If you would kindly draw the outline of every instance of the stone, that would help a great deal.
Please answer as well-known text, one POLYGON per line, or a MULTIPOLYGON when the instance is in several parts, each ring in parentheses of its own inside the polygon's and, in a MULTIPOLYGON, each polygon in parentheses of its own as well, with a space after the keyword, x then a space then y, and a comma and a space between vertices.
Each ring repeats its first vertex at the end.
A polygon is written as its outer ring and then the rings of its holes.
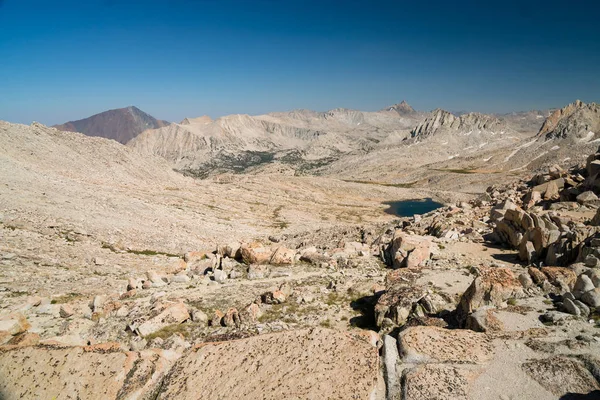
POLYGON ((543 322, 547 322, 557 325, 555 324, 560 324, 561 322, 566 320, 571 317, 571 315, 567 313, 556 311, 547 311, 547 312, 541 315, 540 318, 543 322))
POLYGON ((31 325, 22 313, 14 313, 1 317, 0 322, 0 332, 5 332, 12 336, 17 335, 26 331, 31 328, 31 325))
POLYGON ((206 313, 199 309, 194 309, 191 314, 192 320, 194 322, 206 324, 208 321, 208 317, 206 313))
POLYGON ((270 260, 270 264, 277 265, 290 265, 294 263, 295 251, 280 246, 276 248, 270 260))
POLYGON ((270 273, 270 269, 265 265, 250 265, 248 268, 248 273, 247 277, 252 280, 257 279, 263 279, 268 277, 270 273))
POLYGON ((386 276, 386 292, 380 296, 374 309, 376 325, 382 328, 384 319, 389 320, 393 325, 402 326, 406 323, 415 304, 425 297, 428 293, 426 287, 415 283, 420 274, 417 270, 405 268, 392 271, 386 276))
POLYGON ((596 390, 600 389, 598 383, 582 362, 574 358, 565 356, 556 356, 544 359, 531 360, 522 364, 522 368, 526 374, 536 381, 543 387, 558 397, 562 397, 568 393, 579 393, 586 394, 596 390))
POLYGON ((222 321, 225 315, 224 313, 219 310, 215 310, 212 317, 210 321, 210 325, 214 327, 221 326, 222 321))
POLYGON ((600 288, 596 288, 583 294, 580 299, 583 303, 591 307, 596 307, 594 308, 600 307, 600 288))
POLYGON ((187 264, 183 259, 178 259, 174 261, 171 264, 166 267, 165 271, 167 274, 174 275, 187 270, 188 265, 187 264))
POLYGON ((529 263, 531 263, 537 259, 537 254, 534 246, 532 242, 530 241, 522 240, 519 246, 519 257, 522 261, 526 261, 529 263))
POLYGON ((265 293, 261 296, 263 303, 268 304, 280 304, 285 302, 287 298, 287 297, 283 291, 279 290, 274 290, 276 291, 270 291, 265 293))
POLYGON ((486 334, 465 330, 457 329, 453 330, 431 326, 412 326, 401 332, 398 339, 400 352, 403 363, 446 363, 479 364, 485 363, 492 359, 494 353, 492 341, 486 334))
POLYGON ((207 399, 367 399, 373 391, 379 369, 378 351, 365 340, 344 332, 318 328, 313 328, 253 336, 245 339, 212 343, 204 343, 191 349, 178 362, 178 367, 171 374, 155 397, 162 399, 194 400, 200 397, 207 399))
POLYGON ((568 298, 563 298, 563 305, 562 307, 564 311, 570 314, 574 315, 579 316, 581 313, 580 309, 575 305, 573 301, 568 298))
POLYGON ((158 350, 139 352, 124 352, 118 346, 104 345, 65 348, 21 346, 0 351, 0 391, 4 400, 32 399, 86 399, 95 400, 145 398, 152 398, 174 361, 173 357, 158 350))
POLYGON ((600 260, 595 256, 591 254, 589 254, 585 259, 584 261, 586 266, 590 268, 595 268, 599 266, 600 262, 600 260))
POLYGON ((533 281, 531 277, 528 273, 523 273, 518 276, 518 279, 521 284, 524 288, 528 288, 532 286, 533 286, 533 281))
POLYGON ((261 243, 257 242, 242 245, 240 250, 242 259, 244 263, 249 264, 268 264, 271 259, 273 252, 270 248, 264 247, 261 243))
POLYGON ((101 312, 104 305, 106 301, 107 297, 106 295, 98 295, 93 298, 93 299, 90 305, 90 309, 94 312, 101 312))
POLYGON ((388 335, 384 335, 382 339, 383 345, 382 353, 384 370, 384 377, 386 385, 386 399, 395 400, 399 400, 401 395, 400 390, 400 380, 398 375, 397 366, 399 359, 398 345, 396 339, 388 335))
POLYGON ((533 267, 528 267, 528 272, 533 281, 537 286, 542 285, 544 281, 548 281, 546 276, 540 269, 533 267))
POLYGON ((59 312, 60 317, 64 318, 68 318, 74 315, 76 313, 75 312, 72 306, 68 304, 62 304, 59 312))
POLYGON ((494 314, 495 307, 485 306, 468 315, 465 324, 465 328, 478 332, 498 332, 504 330, 503 324, 494 314))
POLYGON ((166 286, 167 283, 162 279, 162 277, 155 271, 151 270, 146 273, 148 280, 152 283, 152 287, 159 287, 166 286))
POLYGON ((68 334, 66 335, 62 335, 48 338, 40 340, 40 344, 48 346, 69 346, 67 347, 76 346, 84 346, 88 344, 88 342, 77 334, 68 334))
POLYGON ((402 396, 402 400, 425 400, 438 399, 467 400, 471 398, 469 394, 471 384, 477 376, 478 372, 462 366, 426 364, 405 369, 402 376, 403 385, 402 396))
POLYGON ((592 269, 594 270, 589 270, 584 273, 584 274, 590 278, 592 282, 595 287, 600 287, 600 270, 596 269, 592 269))
POLYGON ((592 191, 587 191, 580 194, 576 197, 576 201, 581 204, 585 204, 593 202, 599 200, 598 196, 592 191))
POLYGON ((36 333, 28 332, 24 332, 12 337, 7 343, 7 345, 14 346, 33 346, 37 345, 40 341, 40 335, 36 333))
POLYGON ((240 314, 241 323, 246 324, 251 324, 256 323, 262 314, 262 312, 259 305, 255 303, 251 303, 251 304, 245 307, 240 314))
POLYGON ((216 282, 221 283, 225 283, 225 282, 227 279, 227 274, 225 271, 218 269, 216 269, 213 274, 213 278, 216 282))
POLYGON ((582 274, 581 275, 577 277, 577 279, 573 288, 574 291, 577 291, 583 293, 587 292, 594 289, 595 287, 594 283, 593 283, 591 278, 588 275, 582 274))
POLYGON ((578 300, 574 300, 573 302, 579 309, 581 313, 581 317, 582 316, 586 318, 590 315, 591 311, 589 307, 585 304, 578 300))
POLYGON ((140 289, 142 288, 143 280, 131 277, 128 279, 127 290, 128 291, 136 289, 140 289))
POLYGON ((577 278, 575 272, 568 268, 562 267, 543 267, 539 270, 547 277, 549 282, 553 285, 557 287, 562 287, 561 283, 569 288, 573 287, 577 278))
POLYGON ((172 282, 177 283, 186 283, 191 281, 190 277, 185 274, 180 274, 173 276, 171 279, 172 282))
POLYGON ((396 230, 390 246, 390 253, 392 257, 393 268, 401 268, 405 267, 410 268, 414 268, 419 266, 423 266, 425 262, 429 259, 431 255, 432 243, 431 238, 415 235, 410 235, 400 230, 396 230))
POLYGON ((505 302, 511 298, 521 298, 525 296, 521 283, 514 277, 513 273, 509 268, 499 267, 479 267, 479 274, 463 294, 457 308, 458 317, 460 321, 465 322, 468 315, 481 307, 488 305, 498 307, 506 306, 505 302))
POLYGON ((227 327, 239 327, 240 325, 240 319, 238 311, 234 308, 229 308, 231 309, 228 309, 223 318, 222 323, 227 327))
POLYGON ((140 325, 137 329, 138 334, 143 337, 156 332, 167 326, 182 323, 190 318, 190 316, 187 307, 182 303, 176 303, 168 306, 159 314, 140 325))

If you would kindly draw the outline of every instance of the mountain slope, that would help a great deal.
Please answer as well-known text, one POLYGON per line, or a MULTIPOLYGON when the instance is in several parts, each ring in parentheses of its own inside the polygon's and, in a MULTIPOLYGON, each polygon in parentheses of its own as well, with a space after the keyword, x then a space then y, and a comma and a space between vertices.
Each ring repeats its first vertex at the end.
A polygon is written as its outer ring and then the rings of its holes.
MULTIPOLYGON (((395 111, 364 112, 340 108, 324 112, 297 110, 256 116, 242 115, 231 115, 212 120, 208 118, 185 118, 182 123, 146 131, 127 144, 143 154, 158 155, 173 163, 177 169, 191 172, 198 176, 206 176, 208 172, 239 171, 278 159, 289 168, 297 170, 312 165, 325 163, 349 153, 366 153, 384 144, 398 143, 407 136, 409 131, 421 118, 419 113, 407 111, 407 116, 395 111)), ((413 110, 405 102, 402 108, 413 110)))
POLYGON ((581 142, 587 142, 597 139, 600 135, 600 106, 595 103, 586 104, 579 100, 553 112, 546 120, 538 133, 538 137, 543 137, 547 140, 552 139, 569 139, 581 142))
POLYGON ((55 125, 54 127, 63 131, 79 132, 89 136, 101 137, 114 140, 124 144, 131 140, 145 130, 159 128, 169 125, 168 121, 158 120, 134 106, 124 108, 111 110, 96 114, 87 118, 75 121, 70 121, 60 125, 55 125))

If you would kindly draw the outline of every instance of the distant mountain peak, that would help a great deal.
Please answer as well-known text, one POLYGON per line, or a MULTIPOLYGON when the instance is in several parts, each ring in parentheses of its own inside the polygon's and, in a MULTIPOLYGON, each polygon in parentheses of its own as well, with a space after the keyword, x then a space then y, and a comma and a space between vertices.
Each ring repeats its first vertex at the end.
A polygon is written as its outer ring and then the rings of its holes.
POLYGON ((79 132, 91 136, 103 137, 117 141, 124 144, 131 140, 145 130, 159 128, 171 124, 166 121, 158 120, 152 116, 144 112, 135 106, 129 106, 127 107, 105 111, 80 120, 70 121, 60 125, 54 125, 55 128, 65 131, 79 132))
POLYGON ((545 137, 547 140, 552 139, 563 139, 568 137, 572 137, 579 140, 587 141, 591 140, 600 135, 600 106, 595 103, 586 104, 579 100, 575 101, 562 108, 555 110, 544 122, 538 133, 537 137, 545 137))
POLYGON ((411 114, 417 112, 404 100, 401 101, 401 102, 385 108, 386 111, 396 111, 398 114, 402 115, 411 114))
POLYGON ((445 110, 439 108, 432 111, 431 115, 422 122, 411 132, 411 136, 422 138, 434 135, 440 130, 456 131, 461 130, 475 130, 486 131, 494 129, 501 126, 502 122, 494 116, 473 112, 468 113, 457 116, 445 110))

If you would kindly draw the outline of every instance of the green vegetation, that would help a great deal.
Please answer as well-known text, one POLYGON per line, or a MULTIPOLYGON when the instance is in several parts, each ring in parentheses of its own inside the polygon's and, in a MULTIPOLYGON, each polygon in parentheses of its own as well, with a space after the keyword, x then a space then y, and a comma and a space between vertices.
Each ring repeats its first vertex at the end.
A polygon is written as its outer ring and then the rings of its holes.
POLYGON ((6 296, 11 298, 15 297, 19 297, 24 296, 29 294, 29 292, 23 291, 12 291, 6 296))
POLYGON ((56 297, 51 300, 51 304, 61 304, 68 303, 72 301, 82 297, 81 293, 76 293, 72 292, 67 294, 56 297))
POLYGON ((344 180, 344 182, 353 183, 366 184, 382 186, 390 187, 405 188, 410 188, 414 187, 417 183, 417 181, 406 183, 386 183, 373 181, 351 180, 344 180))
POLYGON ((442 172, 447 172, 459 174, 470 174, 477 173, 477 172, 471 169, 434 169, 436 168, 430 170, 432 170, 442 172))
POLYGON ((192 328, 191 324, 184 323, 180 324, 175 324, 169 325, 163 328, 158 331, 153 333, 146 336, 145 337, 146 340, 150 341, 156 338, 160 338, 164 340, 170 337, 175 334, 181 334, 185 338, 189 338, 191 334, 191 328, 192 328))
POLYGON ((180 258, 180 255, 173 254, 164 252, 149 250, 137 250, 129 249, 125 251, 131 254, 142 255, 151 256, 162 255, 168 257, 173 257, 180 258))
POLYGON ((331 321, 329 319, 325 319, 319 323, 320 326, 326 328, 331 328, 332 326, 331 321))
POLYGON ((507 300, 507 304, 511 306, 515 306, 517 305, 517 301, 516 298, 510 298, 507 300))

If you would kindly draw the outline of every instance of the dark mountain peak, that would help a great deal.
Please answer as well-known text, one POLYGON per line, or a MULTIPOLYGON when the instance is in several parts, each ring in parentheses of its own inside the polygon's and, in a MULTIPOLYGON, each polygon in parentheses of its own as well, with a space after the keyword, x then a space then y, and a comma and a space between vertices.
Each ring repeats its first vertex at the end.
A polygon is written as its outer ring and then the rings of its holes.
POLYGON ((405 100, 402 100, 401 102, 388 107, 383 110, 388 111, 395 111, 399 114, 401 115, 412 114, 416 112, 405 100))
POLYGON ((131 140, 142 132, 148 129, 155 129, 171 124, 166 121, 158 120, 134 106, 130 106, 122 108, 109 110, 77 121, 70 121, 60 125, 53 126, 60 130, 78 132, 83 133, 89 136, 94 136, 112 139, 124 144, 131 140))

